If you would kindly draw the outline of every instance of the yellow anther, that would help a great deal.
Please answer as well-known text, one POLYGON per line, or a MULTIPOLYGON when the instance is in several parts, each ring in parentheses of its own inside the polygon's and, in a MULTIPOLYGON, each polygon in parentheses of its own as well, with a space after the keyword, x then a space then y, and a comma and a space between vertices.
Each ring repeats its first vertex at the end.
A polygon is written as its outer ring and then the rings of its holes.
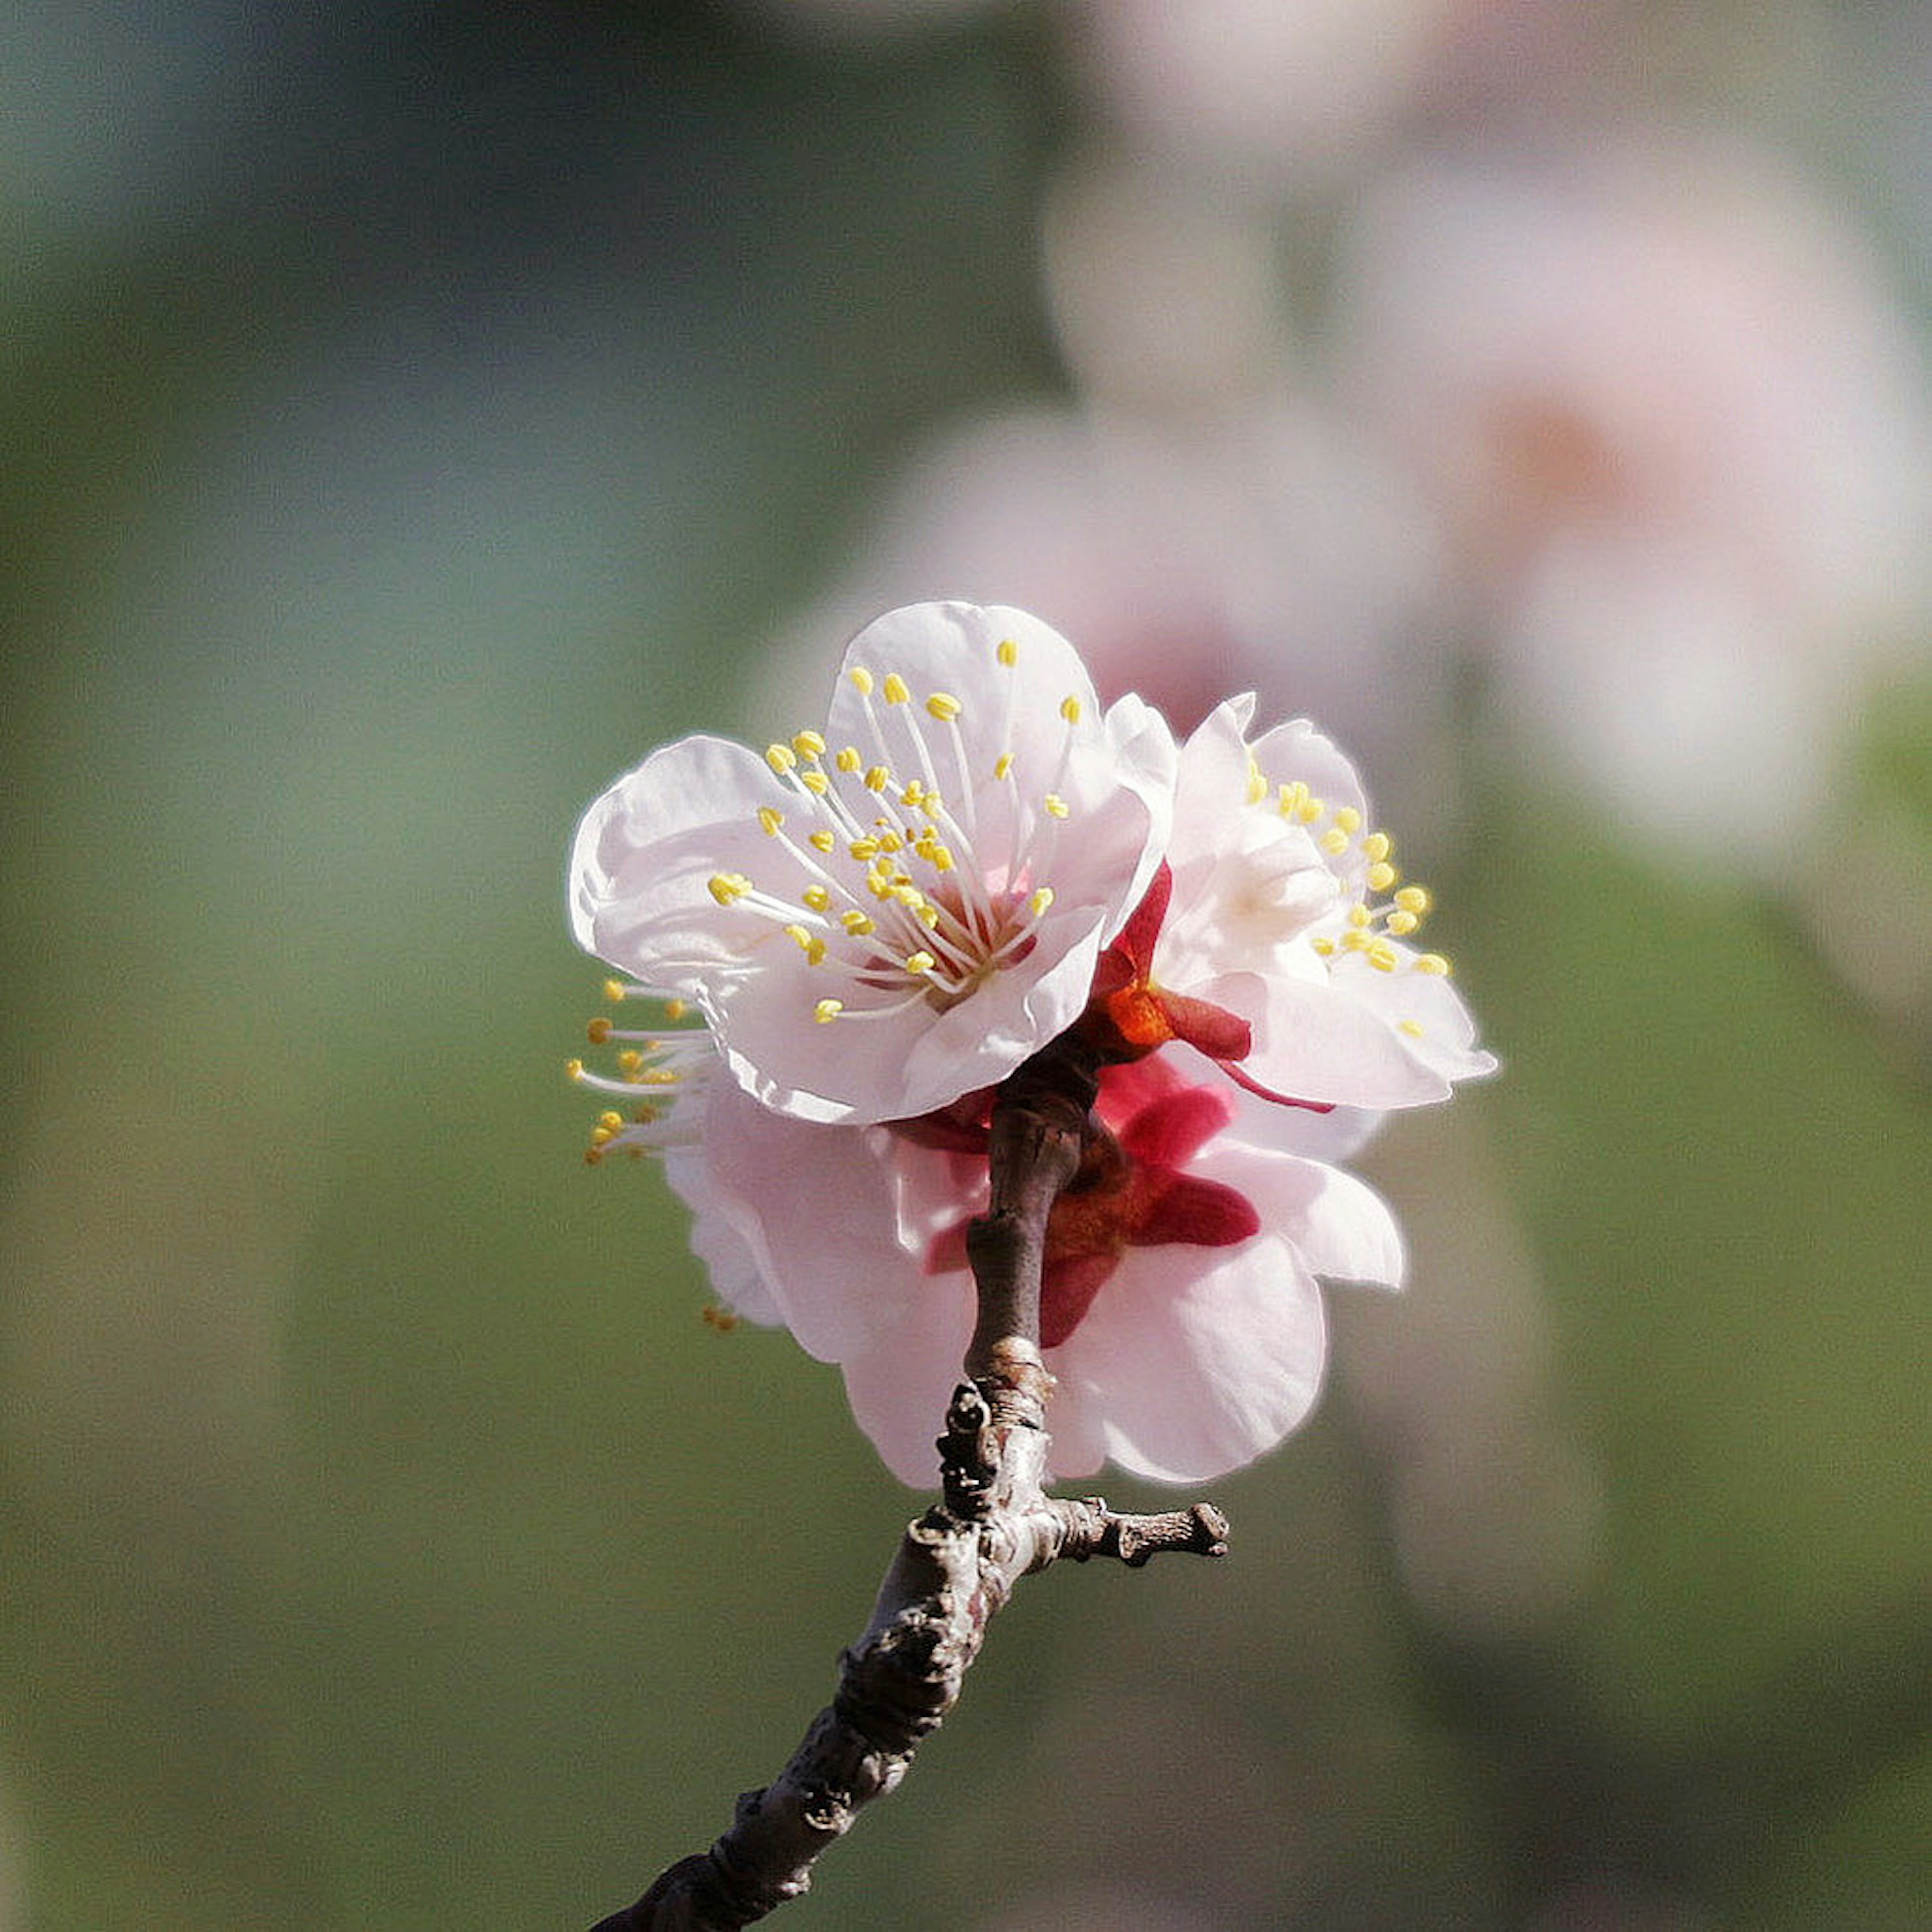
POLYGON ((592 1129, 589 1137, 591 1148, 601 1148, 614 1138, 616 1130, 600 1124, 592 1129))
POLYGON ((922 782, 915 778, 902 788, 899 801, 908 808, 918 809, 924 802, 927 795, 922 782))
POLYGON ((892 776, 890 768, 882 764, 874 764, 866 771, 862 782, 866 788, 875 793, 883 792, 891 782, 892 776))
POLYGON ((821 1024, 828 1023, 835 1019, 844 1010, 843 1003, 836 998, 822 998, 816 1003, 814 1010, 814 1021, 821 1024))
POLYGON ((1070 724, 1078 723, 1082 714, 1082 708, 1079 699, 1076 695, 1070 694, 1063 700, 1060 706, 1060 712, 1064 719, 1070 724))
POLYGON ((904 962, 906 970, 915 974, 923 975, 932 972, 937 963, 934 956, 923 950, 908 955, 904 962))
POLYGON ((1042 886, 1034 891, 1028 902, 1029 914, 1036 920, 1043 916, 1054 902, 1055 895, 1050 887, 1042 886))
POLYGON ((1331 938, 1323 936, 1314 938, 1311 943, 1314 951, 1320 956, 1325 958, 1332 956, 1335 950, 1335 943, 1331 938))
POLYGON ((613 1004, 620 1003, 626 996, 625 983, 614 977, 606 979, 603 982, 602 989, 604 999, 613 1004))
POLYGON ((800 758, 815 758, 822 757, 826 748, 826 740, 815 730, 807 729, 796 734, 792 741, 792 746, 800 758))
POLYGON ((889 888, 890 895, 896 902, 916 913, 928 904, 924 895, 902 875, 896 875, 895 880, 889 888))
POLYGON ((1364 855, 1373 863, 1389 860, 1392 852, 1392 841, 1387 833, 1378 831, 1370 833, 1362 842, 1364 855))
POLYGON ((566 1070, 567 1076, 574 1082, 581 1081, 584 1076, 585 1069, 581 1059, 572 1058, 566 1062, 566 1070))
POLYGON ((1340 944, 1343 950, 1351 952, 1361 952, 1371 943, 1368 932, 1359 928, 1352 927, 1341 936, 1340 944))
POLYGON ((1346 835, 1352 836, 1360 829, 1363 818, 1358 809, 1351 806, 1342 806, 1336 808, 1334 815, 1335 826, 1346 835))
POLYGON ((909 701, 910 696, 910 689, 902 676, 896 673, 888 674, 884 682, 883 694, 888 704, 900 704, 909 701))
POLYGON ((814 795, 823 796, 830 790, 830 780, 821 770, 812 770, 801 772, 800 776, 802 784, 814 795))
POLYGON ((830 854, 835 849, 837 842, 836 835, 830 830, 821 829, 810 833, 808 842, 822 854, 830 854))
POLYGON ((676 1072, 667 1069, 656 1068, 644 1070, 635 1076, 635 1084, 660 1088, 673 1086, 680 1084, 682 1076, 676 1072))
POLYGON ((850 682, 862 696, 870 696, 874 688, 874 680, 870 671, 862 668, 854 667, 848 674, 850 682))
POLYGON ((906 840, 896 831, 886 830, 880 833, 878 842, 880 850, 884 854, 895 854, 904 849, 906 840))
POLYGON ((1054 794, 1048 794, 1042 800, 1043 808, 1051 817, 1063 820, 1070 816, 1070 808, 1063 798, 1054 794))
POLYGON ((1250 753, 1248 758, 1246 801, 1250 805, 1259 802, 1265 797, 1268 784, 1258 762, 1250 753))
POLYGON ((797 757, 789 746, 775 742, 769 746, 765 755, 768 764, 774 771, 782 775, 788 774, 796 766, 797 757))
POLYGON ((932 716, 941 722, 950 722, 958 718, 962 709, 960 700, 949 694, 940 692, 931 694, 926 700, 926 709, 932 716))
POLYGON ((1390 913, 1386 921, 1386 928, 1390 934, 1396 937, 1405 936, 1414 932, 1420 923, 1419 916, 1411 912, 1399 909, 1390 913))
POLYGON ((848 746, 841 748, 836 755, 835 764, 839 772, 849 774, 858 772, 862 766, 862 759, 857 747, 848 746))
POLYGON ((871 860, 876 856, 880 848, 879 839, 869 836, 862 836, 851 842, 848 848, 850 856, 862 862, 871 860))
POLYGON ((607 1017, 592 1018, 586 1027, 586 1035, 589 1042, 595 1046, 602 1046, 608 1042, 613 1030, 613 1024, 607 1017))
POLYGON ((722 906, 728 907, 734 904, 751 889, 751 882, 743 874, 721 872, 712 875, 708 883, 710 890, 715 900, 722 906))
POLYGON ((1010 639, 1003 639, 996 647, 996 657, 1001 665, 1010 668, 1016 663, 1018 652, 1017 643, 1010 639))
POLYGON ((827 910, 830 902, 830 892, 827 887, 821 884, 814 884, 806 888, 800 894, 802 902, 810 910, 821 914, 827 910))
POLYGON ((617 1057, 616 1063, 620 1071, 628 1079, 634 1079, 642 1070, 644 1064, 644 1054, 637 1049, 632 1048, 621 1052, 617 1057))
POLYGON ((1010 775, 1013 761, 1012 754, 1004 753, 996 760, 993 770, 993 776, 996 782, 1003 781, 1010 775))
POLYGON ((1401 910, 1416 915, 1418 918, 1429 910, 1432 902, 1430 896, 1426 889, 1418 885, 1410 885, 1402 888, 1394 894, 1394 903, 1401 910))
POLYGON ((1413 962, 1414 970, 1437 977, 1448 976, 1450 970, 1450 962, 1443 956, 1431 953, 1419 956, 1413 962))
POLYGON ((855 908, 846 911, 841 915, 842 922, 846 932, 856 936, 868 934, 875 931, 874 922, 868 916, 855 908))
POLYGON ((1284 783, 1279 788, 1277 804, 1279 812, 1284 818, 1298 818, 1308 796, 1307 788, 1304 782, 1296 781, 1291 783, 1284 783))
POLYGON ((1409 1038, 1419 1039, 1424 1036, 1425 1030, 1421 1022, 1412 1019, 1405 1019, 1397 1022, 1397 1030, 1409 1038))
POLYGON ((950 850, 946 845, 928 836, 920 842, 916 848, 919 856, 931 864, 935 871, 943 874, 955 869, 955 862, 950 850))
POLYGON ((809 964, 816 964, 823 959, 826 950, 825 942, 822 938, 811 933, 802 926, 794 923, 785 926, 783 930, 806 954, 809 964))
POLYGON ((935 928, 939 922, 940 916, 939 909, 928 902, 914 909, 915 916, 930 930, 935 928))
POLYGON ((1400 874, 1391 863, 1384 861, 1372 864, 1368 868, 1366 878, 1369 890, 1377 892, 1385 892, 1395 884, 1400 874))
POLYGON ((673 998, 664 1002, 664 1015, 667 1018, 674 1022, 680 1020, 685 1017, 688 1010, 688 1003, 681 998, 673 998))
POLYGON ((1358 903, 1352 905, 1348 909, 1346 916, 1348 925, 1357 928, 1364 928, 1370 924, 1373 916, 1365 905, 1358 903))
POLYGON ((784 824, 784 814, 772 806, 764 806, 759 808, 758 817, 761 829, 768 836, 776 836, 784 824))
POLYGON ((1326 808, 1323 800, 1306 792, 1304 787, 1303 795, 1298 804, 1294 815, 1303 824, 1313 824, 1324 814, 1326 808))
POLYGON ((1334 826, 1323 834, 1319 842, 1323 850, 1331 856, 1340 856, 1347 850, 1349 842, 1348 835, 1338 826, 1334 826))
POLYGON ((1394 948, 1387 940, 1378 938, 1370 942, 1365 950, 1365 955, 1370 965, 1377 970, 1385 972, 1394 972, 1399 963, 1399 956, 1394 948))

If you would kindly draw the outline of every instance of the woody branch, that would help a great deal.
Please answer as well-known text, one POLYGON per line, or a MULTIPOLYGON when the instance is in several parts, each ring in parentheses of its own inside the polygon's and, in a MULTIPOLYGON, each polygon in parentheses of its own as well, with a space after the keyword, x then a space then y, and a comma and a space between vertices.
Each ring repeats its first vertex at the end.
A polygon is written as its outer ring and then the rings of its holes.
POLYGON ((1047 1497, 1042 1484, 1050 1445, 1045 1415, 1052 1384, 1040 1351, 1040 1292, 1048 1218, 1054 1199, 1076 1176, 1088 1134, 1099 1065, 1093 1049, 1069 1034, 1024 1064, 998 1090, 992 1119, 989 1205, 967 1238, 978 1299, 978 1321, 939 1441, 944 1499, 909 1525, 883 1580, 866 1630, 840 1657, 837 1690, 772 1784, 740 1796, 734 1824, 707 1850, 670 1866, 634 1905, 602 1921, 592 1932, 737 1932, 809 1888, 812 1864, 868 1803, 898 1784, 916 1750, 952 1711, 992 1620, 1020 1578, 1060 1560, 1110 1557, 1136 1567, 1165 1550, 1224 1555, 1228 1526, 1212 1504, 1153 1516, 1120 1515, 1098 1498, 1063 1501, 1047 1497))

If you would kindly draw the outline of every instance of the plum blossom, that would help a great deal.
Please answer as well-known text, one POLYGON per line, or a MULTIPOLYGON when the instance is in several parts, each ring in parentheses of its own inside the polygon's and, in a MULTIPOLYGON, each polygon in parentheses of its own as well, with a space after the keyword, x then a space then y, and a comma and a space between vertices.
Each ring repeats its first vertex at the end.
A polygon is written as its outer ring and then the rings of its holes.
POLYGON ((1150 892, 1102 960, 1089 1021, 1142 1051, 1179 1039, 1218 1061, 1240 1083, 1274 1099, 1384 1109, 1446 1099, 1454 1082, 1493 1071, 1495 1058, 1475 1046, 1473 1022, 1449 980, 1448 961, 1409 944, 1431 907, 1426 888, 1400 883, 1390 836, 1372 828, 1366 796, 1350 762, 1305 719, 1248 737, 1255 700, 1247 696, 1221 704, 1190 736, 1181 754, 1172 842, 1150 892))
POLYGON ((1124 698, 1103 713, 1080 659, 1058 634, 1022 610, 947 602, 904 607, 871 623, 848 646, 824 732, 808 728, 758 754, 703 734, 660 749, 593 803, 578 829, 570 867, 570 910, 578 941, 626 974, 627 992, 688 1001, 706 1022, 731 1076, 766 1106, 808 1120, 858 1124, 920 1115, 998 1080, 1078 1017, 1097 959, 1146 891, 1167 839, 1176 751, 1165 722, 1138 698, 1124 698))
MULTIPOLYGON (((1052 1409, 1054 1472, 1064 1478, 1088 1474, 1105 1460, 1158 1480, 1201 1480, 1241 1466, 1280 1442, 1309 1412, 1322 1378, 1327 1335, 1317 1276, 1400 1286, 1405 1261, 1394 1220, 1378 1195, 1331 1162, 1364 1137, 1367 1118, 1278 1108, 1222 1081, 1197 1058, 1177 1052, 1105 1070, 1096 1113, 1102 1130, 1050 1216, 1042 1287, 1042 1352, 1058 1384, 1052 1409)), ((920 1487, 933 1480, 934 1431, 958 1373, 976 1311, 962 1231, 988 1198, 985 1141, 962 1116, 925 1130, 820 1127, 763 1109, 729 1081, 718 1081, 705 1102, 702 1159, 668 1167, 668 1178, 694 1211, 693 1244, 711 1264, 715 1286, 748 1319, 782 1321, 809 1353, 841 1366, 856 1417, 895 1474, 920 1487)))
POLYGON ((660 1154, 723 1306, 712 1317, 784 1326, 810 1354, 841 1367, 855 1414, 890 1466, 910 1482, 931 1480, 933 1438, 976 1317, 965 1233, 988 1199, 990 1129, 999 1082, 1062 1033, 1078 1033, 1100 1071, 1079 1165, 1047 1218, 1038 1340, 1058 1386, 1053 1428, 1059 1474, 1084 1474, 1106 1460, 1155 1479, 1199 1480, 1246 1463, 1295 1427, 1316 1398, 1326 1348, 1320 1280, 1401 1284, 1402 1246, 1387 1206, 1341 1167, 1386 1108, 1426 1103, 1492 1068, 1440 956, 1414 948, 1429 895, 1400 879, 1349 761, 1305 719, 1253 734, 1252 696, 1220 704, 1178 752, 1160 716, 1134 698, 1088 725, 1091 697, 1069 646, 1016 610, 931 604, 895 613, 856 640, 826 735, 806 732, 760 759, 716 740, 670 747, 592 808, 572 860, 578 936, 638 976, 607 982, 613 1003, 644 1006, 649 1024, 592 1022, 591 1042, 614 1052, 616 1072, 572 1072, 607 1100, 589 1154, 660 1154))

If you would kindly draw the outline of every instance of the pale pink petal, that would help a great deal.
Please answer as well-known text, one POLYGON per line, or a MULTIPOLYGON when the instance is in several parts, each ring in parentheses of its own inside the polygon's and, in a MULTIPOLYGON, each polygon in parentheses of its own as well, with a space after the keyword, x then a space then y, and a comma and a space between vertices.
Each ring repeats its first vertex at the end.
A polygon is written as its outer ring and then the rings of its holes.
POLYGON ((1265 1227, 1288 1236, 1310 1271, 1324 1279, 1399 1288, 1405 1278, 1406 1254, 1400 1230, 1385 1202, 1365 1183, 1335 1166, 1223 1140, 1210 1149, 1193 1171, 1236 1189, 1253 1203, 1265 1227))
POLYGON ((842 1364, 848 1395, 856 1418, 894 1474, 913 1487, 932 1490, 938 1487, 938 1458, 935 1446, 952 1392, 963 1378, 963 1359, 976 1318, 974 1295, 970 1275, 959 1271, 919 1280, 919 1288, 900 1321, 842 1364))
POLYGON ((1092 1466, 1076 1452, 1098 1436, 1107 1458, 1131 1472, 1165 1481, 1203 1481, 1244 1465, 1276 1444, 1305 1418, 1317 1396, 1325 1356, 1325 1322, 1318 1287, 1286 1239, 1265 1234, 1232 1250, 1160 1247, 1128 1250, 1077 1330, 1048 1360, 1060 1384, 1048 1421, 1056 1436, 1054 1467, 1064 1477, 1085 1474, 1092 1466))

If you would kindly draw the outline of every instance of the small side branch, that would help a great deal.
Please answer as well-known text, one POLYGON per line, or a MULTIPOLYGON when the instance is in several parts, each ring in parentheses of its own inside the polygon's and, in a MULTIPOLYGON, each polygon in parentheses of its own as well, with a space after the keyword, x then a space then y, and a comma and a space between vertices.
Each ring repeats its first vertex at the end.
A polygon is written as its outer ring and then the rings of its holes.
POLYGON ((1211 1504, 1150 1516, 1116 1514, 1098 1498, 1060 1502, 1046 1496, 1042 1483, 1050 1445, 1045 1414, 1053 1383, 1039 1348, 1040 1275, 1050 1210, 1080 1162, 1097 1086, 1098 1063, 1069 1036, 1028 1061, 1000 1089, 992 1112, 989 1209, 968 1230, 968 1244, 979 1294, 978 1323, 938 1442, 944 1498, 908 1526, 881 1585, 866 1631, 841 1657, 836 1692, 771 1785, 740 1796, 734 1824, 706 1851, 671 1865, 634 1905, 601 1922, 592 1932, 737 1932, 808 1889, 814 1860, 850 1826, 862 1808, 898 1784, 917 1748, 953 1708, 990 1622, 1020 1578, 1059 1560, 1112 1558, 1136 1568, 1166 1550, 1220 1557, 1227 1549, 1228 1523, 1211 1504))

